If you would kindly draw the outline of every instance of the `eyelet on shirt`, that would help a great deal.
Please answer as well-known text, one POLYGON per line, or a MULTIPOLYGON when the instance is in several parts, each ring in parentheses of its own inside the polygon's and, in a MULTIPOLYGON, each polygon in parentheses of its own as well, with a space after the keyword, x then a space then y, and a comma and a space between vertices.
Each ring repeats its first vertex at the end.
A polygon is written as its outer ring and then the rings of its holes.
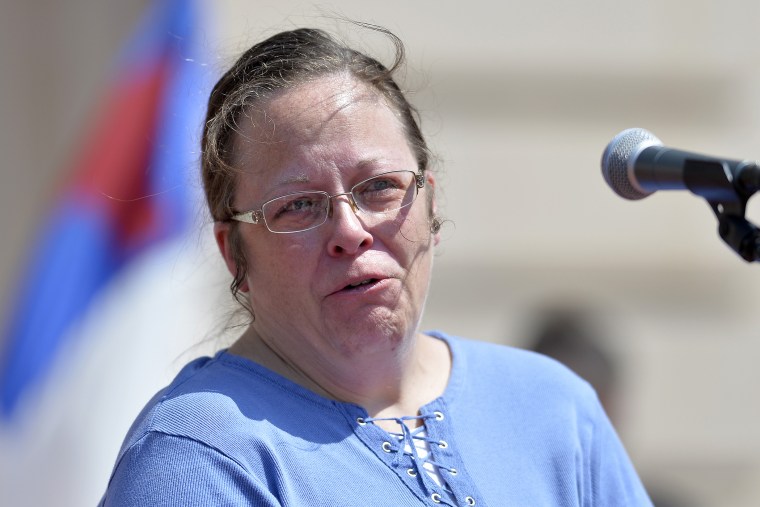
POLYGON ((357 424, 362 425, 360 426, 364 426, 367 424, 363 417, 358 417, 356 420, 357 424))
POLYGON ((444 419, 444 415, 442 412, 438 411, 434 411, 433 413, 437 421, 440 421, 444 419))
POLYGON ((410 468, 408 469, 407 470, 407 474, 411 477, 417 477, 417 473, 414 468, 410 468))
POLYGON ((448 447, 448 443, 444 440, 440 440, 438 443, 439 448, 444 449, 448 447))
POLYGON ((474 506, 476 503, 474 498, 470 496, 469 496, 465 498, 466 503, 470 506, 474 506))
POLYGON ((384 452, 389 453, 392 451, 392 446, 390 442, 386 441, 382 443, 382 448, 384 452))
POLYGON ((441 503, 441 495, 437 493, 433 493, 431 496, 431 500, 432 499, 434 503, 441 503))

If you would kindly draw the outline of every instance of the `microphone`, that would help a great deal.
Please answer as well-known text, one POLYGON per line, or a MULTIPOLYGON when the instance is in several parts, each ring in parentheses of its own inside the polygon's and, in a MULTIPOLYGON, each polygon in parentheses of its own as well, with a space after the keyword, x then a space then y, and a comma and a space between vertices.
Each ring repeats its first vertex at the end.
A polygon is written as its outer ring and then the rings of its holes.
POLYGON ((718 219, 718 232, 721 238, 747 262, 760 261, 760 229, 744 217, 748 199, 760 189, 760 169, 756 162, 731 160, 692 153, 665 147, 657 137, 645 129, 634 128, 621 131, 605 148, 601 162, 602 173, 608 185, 621 197, 632 200, 641 199, 659 190, 687 190, 706 199, 718 219))
POLYGON ((732 160, 697 154, 665 147, 661 141, 649 131, 639 128, 631 128, 621 132, 607 145, 602 157, 601 166, 604 179, 614 192, 625 199, 636 200, 646 197, 659 190, 687 190, 706 199, 711 204, 745 203, 748 198, 760 188, 760 169, 755 162, 732 160))

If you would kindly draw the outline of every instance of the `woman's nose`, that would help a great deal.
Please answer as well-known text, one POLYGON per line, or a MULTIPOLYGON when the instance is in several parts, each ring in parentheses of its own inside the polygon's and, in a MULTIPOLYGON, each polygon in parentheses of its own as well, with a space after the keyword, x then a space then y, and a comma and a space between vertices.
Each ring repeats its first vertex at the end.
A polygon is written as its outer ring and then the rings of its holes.
POLYGON ((329 196, 328 218, 332 217, 335 204, 335 200, 340 197, 344 197, 344 199, 349 205, 354 213, 358 213, 359 210, 354 197, 351 192, 343 192, 345 193, 340 193, 329 196))
POLYGON ((327 226, 331 232, 328 241, 328 254, 333 255, 353 255, 370 247, 373 242, 373 238, 358 215, 360 213, 350 193, 336 195, 331 198, 331 204, 327 226))

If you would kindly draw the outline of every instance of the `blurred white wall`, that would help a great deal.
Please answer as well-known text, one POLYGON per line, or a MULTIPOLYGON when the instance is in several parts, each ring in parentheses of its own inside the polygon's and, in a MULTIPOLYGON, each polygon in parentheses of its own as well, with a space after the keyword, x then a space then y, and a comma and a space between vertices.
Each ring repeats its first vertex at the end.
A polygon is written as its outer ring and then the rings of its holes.
MULTIPOLYGON (((660 193, 639 202, 624 202, 606 187, 599 170, 600 153, 615 134, 627 127, 647 127, 670 146, 729 157, 760 159, 760 48, 754 38, 760 7, 754 0, 612 2, 607 0, 494 2, 384 1, 269 2, 245 0, 207 0, 216 11, 207 42, 220 70, 252 42, 282 29, 306 24, 334 28, 354 38, 358 34, 330 17, 340 15, 383 25, 398 34, 408 46, 407 83, 423 115, 423 126, 437 156, 443 213, 453 221, 445 226, 424 325, 475 338, 523 346, 544 305, 568 303, 587 309, 608 333, 608 344, 619 356, 624 382, 620 395, 623 417, 616 422, 631 454, 648 484, 677 493, 691 505, 740 507, 760 505, 760 396, 760 371, 755 364, 760 355, 760 265, 746 265, 717 237, 715 220, 706 204, 686 193, 660 193)), ((3 308, 13 298, 9 288, 31 232, 42 214, 107 77, 108 64, 146 1, 8 2, 0 19, 0 148, 4 157, 0 220, 4 237, 0 265, 3 308)), ((751 201, 750 218, 760 224, 760 208, 751 201)), ((381 39, 370 37, 360 43, 385 49, 381 39)))

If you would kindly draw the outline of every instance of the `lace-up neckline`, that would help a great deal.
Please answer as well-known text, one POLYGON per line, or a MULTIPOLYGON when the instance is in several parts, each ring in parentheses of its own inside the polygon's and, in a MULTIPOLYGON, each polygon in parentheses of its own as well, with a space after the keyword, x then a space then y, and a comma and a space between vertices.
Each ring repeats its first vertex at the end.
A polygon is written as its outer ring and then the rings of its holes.
MULTIPOLYGON (((399 467, 411 465, 407 470, 407 474, 414 478, 420 478, 428 496, 436 503, 455 507, 458 505, 441 472, 445 471, 451 476, 455 476, 458 472, 455 468, 435 460, 435 453, 432 448, 446 449, 449 445, 446 441, 429 437, 424 423, 429 420, 442 420, 444 415, 437 411, 432 413, 415 416, 394 417, 382 418, 361 417, 356 420, 360 425, 373 424, 380 421, 392 421, 399 425, 399 432, 386 431, 395 441, 383 443, 383 451, 394 454, 393 465, 399 467), (410 428, 410 421, 418 421, 423 423, 415 428, 410 428)), ((474 505, 474 500, 467 496, 466 505, 474 505)))

